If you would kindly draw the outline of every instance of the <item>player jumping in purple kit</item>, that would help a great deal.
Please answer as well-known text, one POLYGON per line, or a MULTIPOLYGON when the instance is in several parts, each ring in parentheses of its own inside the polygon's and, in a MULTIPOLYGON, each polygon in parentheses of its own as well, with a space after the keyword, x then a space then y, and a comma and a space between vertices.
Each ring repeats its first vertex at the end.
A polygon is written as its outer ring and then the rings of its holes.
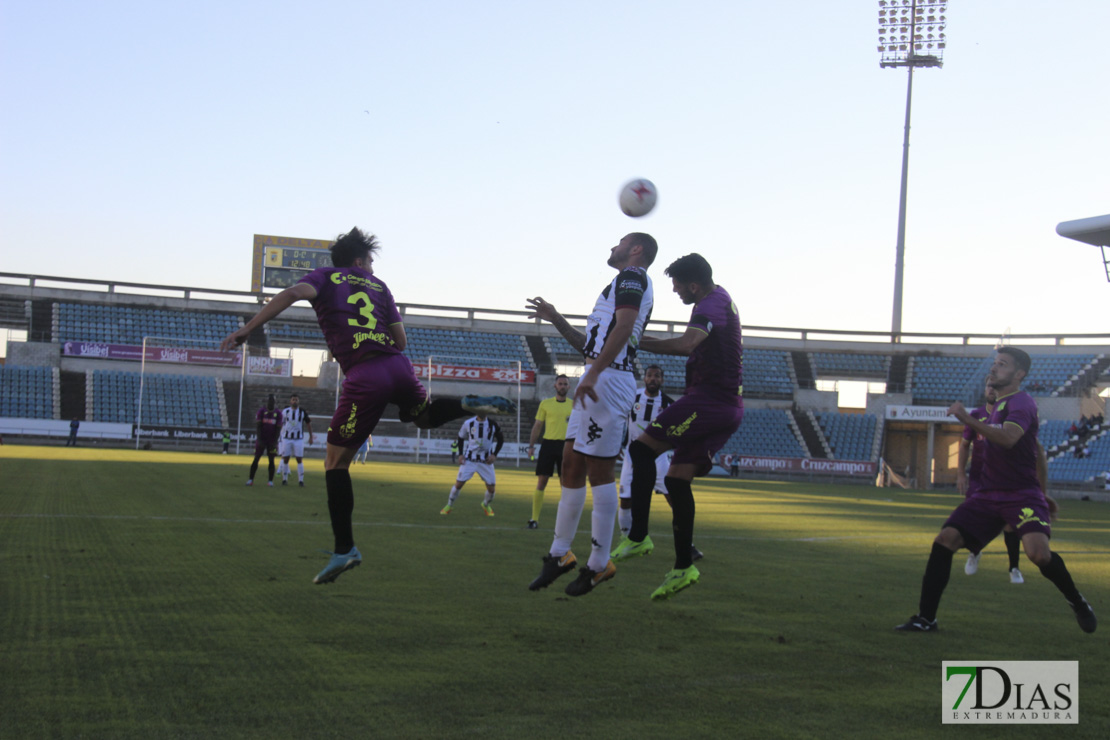
POLYGON ((1097 620, 1092 608, 1077 589, 1062 558, 1050 549, 1050 510, 1038 474, 1037 458, 1039 426, 1036 403, 1030 395, 1020 390, 1020 384, 1030 371, 1031 359, 1023 350, 1004 346, 997 353, 988 378, 997 395, 995 406, 986 422, 976 419, 957 401, 948 411, 983 439, 984 451, 979 490, 971 493, 951 514, 935 539, 922 582, 918 613, 894 629, 907 632, 934 632, 938 629, 936 614, 942 594, 948 582, 955 551, 965 546, 974 551, 980 551, 1009 524, 1020 536, 1026 555, 1061 592, 1071 607, 1082 630, 1091 634, 1097 628, 1097 620))
POLYGON ((673 289, 685 305, 695 304, 683 336, 667 339, 643 338, 640 345, 644 350, 664 354, 687 356, 685 395, 671 405, 628 447, 633 469, 631 488, 632 504, 632 525, 629 533, 610 554, 613 561, 618 562, 650 553, 654 546, 648 534, 650 507, 656 475, 656 457, 670 449, 675 450, 665 481, 671 504, 675 554, 674 568, 667 574, 662 585, 651 594, 651 599, 665 599, 697 582, 701 575, 691 559, 695 506, 691 484, 694 477, 706 475, 712 468, 714 457, 739 427, 743 417, 741 323, 736 306, 727 291, 713 282, 711 265, 696 252, 674 261, 664 273, 672 278, 673 289))
MULTIPOLYGON (((959 443, 957 461, 957 491, 964 496, 971 496, 981 488, 980 478, 987 444, 971 427, 965 426, 959 443)), ((1021 538, 1011 526, 1007 525, 1003 532, 1004 540, 1008 556, 1008 571, 1011 583, 1020 585, 1025 582, 1019 568, 1021 538)), ((1038 440, 1037 447, 1037 472, 1039 481, 1054 520, 1058 509, 1055 501, 1047 495, 1047 459, 1043 448, 1038 440)), ((997 400, 997 394, 988 376, 984 396, 985 404, 969 412, 972 417, 983 422, 988 421, 997 400)), ((975 575, 983 551, 971 549, 964 568, 966 575, 975 575)))
POLYGON ((254 456, 246 485, 251 486, 255 477, 260 459, 263 454, 267 454, 269 462, 268 475, 268 485, 272 488, 275 471, 275 461, 280 423, 280 412, 275 408, 276 400, 272 394, 267 397, 267 404, 256 413, 256 438, 254 456))
POLYGON ((405 330, 391 291, 372 271, 373 255, 380 248, 375 237, 356 228, 339 236, 330 249, 334 267, 319 267, 296 284, 275 295, 244 327, 226 337, 220 348, 225 351, 242 344, 254 330, 273 319, 298 300, 307 300, 313 307, 327 344, 345 376, 339 401, 328 428, 325 477, 335 550, 327 566, 313 579, 316 584, 332 583, 342 573, 361 564, 362 557, 354 543, 352 525, 354 499, 349 467, 361 444, 373 431, 388 403, 397 404, 401 420, 411 422, 421 429, 435 428, 455 419, 481 412, 492 414, 515 413, 516 406, 511 400, 496 396, 430 400, 404 352, 407 342, 405 330))

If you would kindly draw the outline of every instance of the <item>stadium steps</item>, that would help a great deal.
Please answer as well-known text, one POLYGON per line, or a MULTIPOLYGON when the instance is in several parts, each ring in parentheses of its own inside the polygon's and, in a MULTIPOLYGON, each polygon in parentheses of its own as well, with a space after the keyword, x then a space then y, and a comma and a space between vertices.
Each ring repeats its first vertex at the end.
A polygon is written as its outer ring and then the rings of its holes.
POLYGON ((814 369, 808 353, 800 351, 794 351, 790 353, 793 364, 797 385, 800 389, 816 389, 814 369))
POLYGON ((93 378, 94 371, 90 369, 84 372, 85 402, 85 411, 82 417, 87 420, 94 420, 95 398, 95 388, 93 378))
POLYGON ((31 313, 28 328, 28 341, 37 342, 52 342, 54 338, 53 326, 54 320, 55 304, 45 300, 31 301, 31 313))
POLYGON ((894 355, 891 359, 889 367, 887 382, 887 393, 907 393, 909 376, 909 357, 906 355, 894 355))
POLYGON ((1079 373, 1066 382, 1064 388, 1052 394, 1055 396, 1083 396, 1090 389, 1098 385, 1103 374, 1110 365, 1110 357, 1100 354, 1090 363, 1081 369, 1079 373))
POLYGON ((212 378, 212 381, 215 385, 215 389, 217 398, 221 421, 220 425, 222 429, 229 429, 229 425, 230 417, 224 392, 224 384, 217 378, 212 378))
POLYGON ((828 446, 820 432, 812 413, 795 410, 791 412, 810 457, 817 459, 829 459, 828 446))
POLYGON ((553 359, 547 349, 542 337, 525 335, 525 339, 530 353, 536 364, 537 372, 541 374, 553 374, 555 371, 553 359))
POLYGON ((54 366, 51 370, 52 382, 51 381, 52 390, 52 398, 53 418, 56 420, 61 419, 60 412, 61 387, 60 376, 60 369, 54 366))
POLYGON ((86 401, 86 373, 81 371, 62 371, 60 375, 60 418, 69 420, 75 417, 81 421, 88 420, 86 401))

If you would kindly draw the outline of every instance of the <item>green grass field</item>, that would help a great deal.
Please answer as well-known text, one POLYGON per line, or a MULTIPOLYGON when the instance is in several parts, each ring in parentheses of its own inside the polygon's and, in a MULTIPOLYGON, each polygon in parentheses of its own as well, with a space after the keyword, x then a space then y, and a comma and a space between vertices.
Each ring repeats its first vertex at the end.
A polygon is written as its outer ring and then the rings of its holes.
MULTIPOLYGON (((1010 585, 1001 541, 990 545, 974 578, 962 574, 963 552, 957 555, 935 635, 906 635, 891 628, 916 611, 919 586, 930 543, 956 496, 860 487, 714 480, 696 483, 701 583, 665 603, 648 599, 671 565, 669 514, 659 498, 654 509, 655 555, 618 566, 618 575, 586 597, 572 599, 561 593, 569 575, 538 594, 526 590, 550 544, 558 487, 550 486, 540 531, 527 531, 534 475, 501 467, 494 519, 482 516, 478 479, 469 484, 449 518, 439 515, 455 471, 448 466, 374 463, 355 466, 355 535, 365 562, 329 587, 310 583, 331 546, 322 464, 308 460, 307 488, 244 486, 249 458, 220 455, 4 446, 0 459, 0 738, 718 738, 939 737, 1110 737, 1110 622, 1093 635, 1082 634, 1061 595, 1025 561, 1026 585, 1010 585), (1080 725, 1074 726, 945 728, 940 721, 941 660, 1080 660, 1080 725)), ((1067 501, 1052 540, 1102 619, 1110 619, 1110 506, 1067 501)), ((588 508, 575 547, 583 563, 588 552, 588 508)))

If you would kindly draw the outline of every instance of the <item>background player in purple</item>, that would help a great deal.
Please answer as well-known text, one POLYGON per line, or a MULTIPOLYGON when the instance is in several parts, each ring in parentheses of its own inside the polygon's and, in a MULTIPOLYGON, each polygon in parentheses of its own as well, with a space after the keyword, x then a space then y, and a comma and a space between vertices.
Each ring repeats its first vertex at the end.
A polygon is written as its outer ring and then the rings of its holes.
POLYGON ((261 456, 266 453, 269 459, 268 476, 268 485, 272 487, 275 471, 275 458, 277 451, 277 446, 280 418, 280 412, 275 409, 276 400, 273 394, 268 396, 266 406, 258 411, 256 415, 256 438, 254 456, 250 469, 249 478, 245 485, 252 486, 261 456))
POLYGON ((1029 354, 1017 348, 1003 346, 997 353, 988 378, 997 395, 996 404, 987 422, 976 419, 958 402, 949 407, 949 413, 968 426, 984 440, 985 451, 979 488, 954 510, 935 539, 922 582, 918 613, 895 629, 908 632, 933 632, 937 630, 936 611, 949 579, 954 552, 964 546, 972 550, 981 549, 999 534, 1008 523, 1020 536, 1026 555, 1061 592, 1071 607, 1081 628, 1087 633, 1095 632, 1098 623, 1093 610, 1076 588, 1062 558, 1050 549, 1051 516, 1038 474, 1038 420, 1036 403, 1030 395, 1019 389, 1031 366, 1029 354))
POLYGON ((335 551, 327 566, 314 579, 314 584, 332 583, 340 574, 360 564, 362 556, 353 543, 352 520, 354 501, 349 467, 360 445, 371 434, 388 403, 397 404, 401 421, 409 421, 423 429, 437 427, 452 420, 476 413, 514 413, 516 404, 506 398, 470 396, 460 399, 439 399, 432 403, 403 352, 408 339, 393 297, 386 284, 372 273, 373 255, 379 248, 375 237, 356 228, 339 236, 330 249, 334 267, 320 267, 277 295, 239 330, 227 336, 220 347, 225 350, 244 343, 252 331, 274 318, 299 299, 312 304, 327 344, 345 374, 340 400, 328 428, 325 476, 335 551))
POLYGON ((700 576, 691 556, 695 510, 691 484, 694 477, 706 475, 712 468, 714 456, 737 430, 743 418, 741 322, 735 305, 727 291, 714 283, 711 265, 700 255, 695 253, 679 258, 664 271, 672 280, 673 289, 685 305, 695 304, 683 336, 668 339, 642 338, 641 345, 644 350, 664 354, 687 356, 685 395, 666 409, 628 449, 632 465, 632 528, 610 556, 616 562, 649 553, 654 547, 648 534, 650 507, 656 475, 655 457, 670 449, 675 450, 665 481, 672 510, 675 555, 674 568, 667 574, 662 585, 651 594, 652 599, 665 599, 697 582, 700 576))
MULTIPOLYGON (((964 426, 957 454, 957 491, 966 497, 980 490, 980 479, 986 451, 986 442, 970 427, 964 426)), ((1021 538, 1008 524, 1004 529, 1003 534, 1008 556, 1008 570, 1011 584, 1023 584, 1024 579, 1019 567, 1021 538)), ((1056 502, 1047 495, 1047 458, 1038 439, 1037 462, 1038 477, 1054 521, 1057 510, 1056 502)), ((986 422, 993 411, 997 395, 988 378, 984 395, 985 404, 969 412, 974 419, 986 422)), ((964 568, 966 575, 973 575, 977 572, 982 550, 970 550, 964 568)))

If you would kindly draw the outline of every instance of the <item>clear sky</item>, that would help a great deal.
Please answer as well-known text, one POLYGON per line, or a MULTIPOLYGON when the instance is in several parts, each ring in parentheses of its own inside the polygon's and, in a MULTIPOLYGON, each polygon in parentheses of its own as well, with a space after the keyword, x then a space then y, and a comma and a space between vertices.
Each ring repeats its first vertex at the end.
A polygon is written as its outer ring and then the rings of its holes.
MULTIPOLYGON (((609 248, 628 231, 649 231, 660 241, 655 318, 681 319, 689 313, 671 293, 662 267, 691 250, 703 253, 738 303, 745 324, 884 331, 890 328, 907 72, 879 67, 876 1, 840 2, 468 2, 117 1, 32 3, 6 0, 0 11, 0 271, 249 290, 253 233, 328 239, 356 224, 378 234, 384 247, 375 267, 399 301, 516 309, 539 294, 567 313, 586 313, 612 273, 604 264, 609 248), (657 210, 641 220, 623 216, 615 203, 619 185, 637 176, 653 179, 661 192, 657 210)), ((915 73, 903 329, 910 332, 1081 333, 1110 331, 1110 291, 1097 248, 1056 236, 1057 222, 1110 213, 1110 57, 1105 53, 1110 4, 1102 0, 1061 3, 952 0, 944 68, 915 73)))

